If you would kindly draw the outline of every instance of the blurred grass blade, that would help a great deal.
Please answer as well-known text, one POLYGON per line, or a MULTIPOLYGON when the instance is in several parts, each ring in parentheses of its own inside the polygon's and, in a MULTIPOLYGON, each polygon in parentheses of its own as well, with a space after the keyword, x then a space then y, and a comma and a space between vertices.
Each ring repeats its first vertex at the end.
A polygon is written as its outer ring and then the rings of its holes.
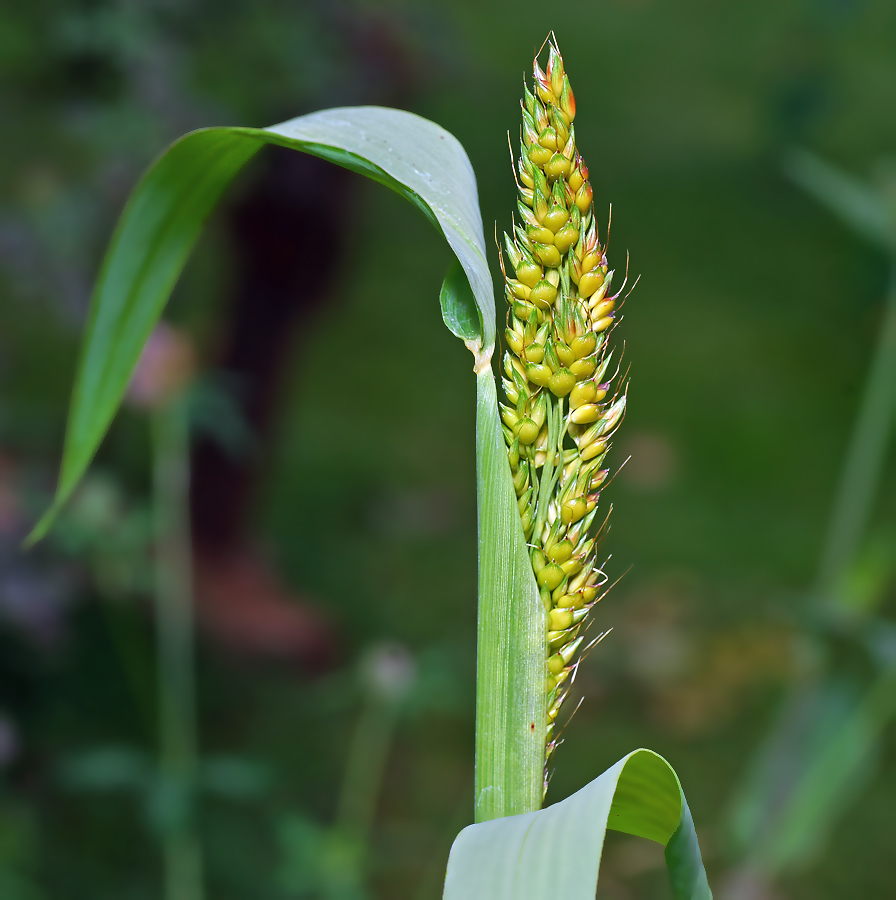
POLYGON ((891 664, 868 685, 855 684, 837 674, 809 687, 782 711, 781 719, 738 799, 732 826, 739 855, 752 868, 773 876, 815 860, 839 818, 854 802, 874 776, 881 751, 881 734, 896 712, 896 665, 891 664))
POLYGON ((657 841, 665 846, 667 864, 674 900, 710 900, 711 896, 693 824, 677 775, 663 758, 648 750, 635 750, 571 797, 544 810, 466 827, 456 838, 448 862, 443 900, 542 900, 555 897, 565 900, 594 900, 604 839, 607 828, 657 841))
POLYGON ((883 200, 864 184, 806 151, 794 150, 785 157, 784 165, 785 171, 793 181, 838 216, 859 234, 878 246, 889 249, 892 245, 888 212, 883 200))
POLYGON ((830 609, 849 601, 840 596, 847 573, 854 566, 875 502, 879 502, 880 486, 896 414, 896 259, 891 262, 890 281, 877 339, 840 475, 820 561, 815 588, 826 608, 830 609))
MULTIPOLYGON (((62 463, 55 501, 27 539, 30 544, 43 536, 85 472, 118 409, 143 346, 162 311, 208 215, 233 177, 267 142, 310 153, 357 172, 392 189, 411 201, 440 229, 462 265, 479 308, 484 333, 473 341, 478 366, 488 364, 495 339, 493 288, 485 257, 485 246, 474 173, 462 145, 435 123, 406 112, 376 107, 331 109, 297 118, 268 129, 212 128, 193 132, 178 140, 145 174, 133 192, 114 233, 96 282, 70 408, 62 463)), ((299 265, 301 248, 295 248, 299 265)))
MULTIPOLYGON (((861 563, 860 551, 874 504, 880 500, 880 485, 896 407, 896 268, 891 261, 890 283, 877 341, 841 472, 814 586, 815 613, 828 630, 814 642, 813 652, 825 662, 824 668, 791 686, 790 694, 760 752, 755 757, 731 807, 729 827, 743 870, 775 878, 818 857, 835 825, 875 774, 884 729, 896 714, 896 668, 890 651, 884 653, 872 677, 858 682, 854 673, 837 671, 837 660, 844 656, 844 641, 861 643, 862 632, 885 644, 894 642, 881 623, 866 618, 869 610, 863 607, 852 582, 861 563)), ((794 180, 874 243, 893 250, 884 196, 808 154, 791 155, 787 168, 794 180)))

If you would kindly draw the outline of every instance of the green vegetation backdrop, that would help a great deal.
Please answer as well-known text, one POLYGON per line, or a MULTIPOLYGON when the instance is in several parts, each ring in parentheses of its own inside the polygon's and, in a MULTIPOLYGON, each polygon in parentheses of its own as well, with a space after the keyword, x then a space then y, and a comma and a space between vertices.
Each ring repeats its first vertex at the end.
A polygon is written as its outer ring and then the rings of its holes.
MULTIPOLYGON (((597 627, 614 629, 583 666, 577 683, 586 698, 557 754, 548 800, 565 797, 635 747, 648 745, 673 763, 685 788, 714 886, 739 862, 726 828, 730 804, 781 699, 813 651, 812 587, 839 470, 882 315, 887 260, 786 179, 783 155, 798 145, 865 179, 896 146, 892 109, 896 10, 882 0, 805 0, 737 6, 633 0, 587 4, 362 3, 54 2, 0 5, 0 680, 0 894, 13 900, 158 897, 157 811, 140 778, 154 751, 153 661, 141 548, 150 483, 147 425, 133 410, 119 418, 101 452, 89 488, 54 538, 23 558, 17 546, 51 493, 89 286, 125 196, 159 149, 190 128, 216 124, 262 125, 340 103, 400 105, 441 124, 464 143, 477 174, 486 233, 505 227, 515 195, 505 131, 517 128, 521 76, 549 28, 558 35, 582 112, 576 136, 589 164, 598 214, 613 201, 613 258, 629 249, 641 283, 625 307, 626 356, 633 374, 625 432, 614 455, 631 459, 604 495, 614 504, 610 574, 626 575, 597 611, 597 627)), ((401 199, 356 177, 338 203, 346 237, 332 296, 300 328, 277 394, 275 439, 266 447, 252 525, 257 542, 291 589, 315 600, 338 628, 338 653, 317 671, 242 662, 205 639, 199 652, 199 723, 208 784, 200 818, 211 896, 222 899, 321 896, 305 879, 311 858, 345 872, 354 856, 329 833, 351 740, 366 700, 357 664, 380 641, 397 641, 409 652, 416 677, 397 714, 364 877, 370 897, 437 897, 451 839, 471 819, 475 610, 474 398, 469 355, 443 327, 436 300, 450 257, 442 239, 401 199)), ((785 875, 778 890, 790 899, 890 896, 888 856, 896 788, 893 727, 880 743, 882 765, 838 820, 826 851, 785 875)), ((226 214, 215 219, 176 292, 170 316, 213 362, 232 269, 226 214)), ((893 572, 896 459, 891 448, 850 590, 884 616, 896 612, 893 572)), ((667 897, 661 848, 617 835, 608 840, 599 897, 667 897)), ((846 642, 830 651, 860 680, 869 666, 846 642)), ((232 191, 233 202, 252 193, 255 168, 232 191)), ((329 888, 330 896, 365 897, 352 883, 329 888)))

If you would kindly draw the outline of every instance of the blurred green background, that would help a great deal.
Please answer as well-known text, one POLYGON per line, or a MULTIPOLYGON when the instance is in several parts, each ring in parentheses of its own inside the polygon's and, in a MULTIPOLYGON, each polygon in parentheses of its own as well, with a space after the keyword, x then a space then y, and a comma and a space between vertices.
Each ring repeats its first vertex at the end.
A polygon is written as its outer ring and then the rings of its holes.
MULTIPOLYGON (((263 125, 332 105, 395 104, 437 121, 462 141, 476 170, 486 234, 508 227, 515 199, 506 132, 517 133, 521 79, 548 30, 554 28, 577 97, 577 142, 590 170, 599 217, 614 204, 610 264, 642 276, 620 330, 631 371, 630 407, 612 461, 631 459, 602 497, 613 506, 609 574, 625 577, 595 612, 596 628, 614 631, 587 659, 576 682, 585 698, 557 755, 548 799, 565 797, 633 748, 646 745, 667 757, 682 778, 718 897, 891 897, 896 730, 886 724, 876 740, 879 765, 851 790, 826 844, 768 886, 726 888, 744 859, 727 826, 736 792, 790 688, 820 655, 837 657, 861 684, 872 666, 849 636, 821 635, 811 593, 840 468, 883 315, 888 259, 784 177, 783 156, 800 146, 865 180, 896 146, 896 6, 883 0, 801 0, 747 4, 613 0, 598 3, 326 2, 124 0, 0 3, 0 872, 3 900, 161 897, 158 840, 163 814, 151 774, 156 745, 149 559, 150 452, 146 416, 132 406, 119 416, 83 488, 52 537, 24 556, 18 545, 51 495, 89 288, 119 211, 139 173, 175 136, 206 124, 263 125)), ((287 600, 329 622, 328 651, 287 660, 239 648, 200 628, 198 682, 202 785, 197 816, 213 898, 437 897, 450 841, 472 815, 476 552, 471 358, 442 325, 436 300, 450 251, 410 204, 352 175, 332 198, 333 254, 321 258, 294 247, 295 266, 313 280, 327 264, 325 299, 300 313, 269 398, 269 427, 252 435, 219 364, 232 298, 235 204, 247 203, 267 164, 262 153, 224 201, 181 281, 167 318, 194 342, 199 359, 196 429, 229 419, 256 474, 244 528, 248 547, 287 600), (359 850, 334 830, 351 742, 372 703, 371 658, 384 648, 408 681, 386 742, 386 757, 368 846, 359 850)), ((843 590, 881 619, 895 611, 896 459, 891 445, 858 558, 843 590)), ((659 848, 611 835, 598 897, 668 897, 659 848)))

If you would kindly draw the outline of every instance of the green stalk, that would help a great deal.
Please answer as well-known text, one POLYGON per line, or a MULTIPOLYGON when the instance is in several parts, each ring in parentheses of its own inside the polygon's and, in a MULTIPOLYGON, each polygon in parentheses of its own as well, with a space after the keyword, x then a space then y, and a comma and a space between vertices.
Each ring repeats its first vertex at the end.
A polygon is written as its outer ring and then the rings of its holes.
POLYGON ((896 258, 891 258, 891 271, 883 322, 841 475, 825 541, 815 589, 829 608, 846 572, 853 562, 866 527, 883 467, 888 437, 896 409, 896 258))
POLYGON ((545 616, 530 563, 511 478, 504 439, 499 422, 495 381, 490 366, 477 373, 477 478, 479 580, 475 776, 475 822, 539 810, 543 797, 544 733, 546 719, 545 672, 546 639, 545 616))
POLYGON ((152 412, 151 423, 154 458, 154 509, 157 541, 155 568, 155 610, 157 638, 160 756, 160 788, 168 806, 162 828, 162 845, 164 876, 164 897, 168 900, 200 900, 204 897, 201 851, 194 823, 197 759, 194 641, 191 550, 188 506, 189 466, 186 398, 182 394, 152 412))

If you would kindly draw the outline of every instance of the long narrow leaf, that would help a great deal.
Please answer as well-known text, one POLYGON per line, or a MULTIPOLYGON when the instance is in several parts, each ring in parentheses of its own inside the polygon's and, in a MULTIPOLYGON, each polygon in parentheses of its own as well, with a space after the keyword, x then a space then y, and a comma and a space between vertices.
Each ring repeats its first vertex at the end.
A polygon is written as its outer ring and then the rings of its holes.
POLYGON ((31 543, 43 536, 87 469, 120 404, 140 352, 165 305, 209 213, 237 172, 268 142, 313 154, 362 174, 394 190, 414 203, 441 231, 463 266, 479 307, 484 332, 471 348, 477 353, 479 366, 487 364, 494 342, 494 302, 473 170, 462 146, 451 134, 430 121, 403 111, 374 107, 332 109, 294 119, 269 129, 213 128, 193 132, 180 139, 149 169, 135 189, 116 228, 95 287, 70 410, 60 477, 55 501, 28 538, 31 543))
POLYGON ((469 826, 456 837, 448 862, 443 900, 543 900, 556 897, 565 900, 593 900, 597 886, 601 853, 607 828, 663 843, 674 900, 710 900, 711 896, 691 816, 676 774, 663 758, 648 750, 637 750, 622 759, 592 782, 562 802, 540 811, 469 826))

